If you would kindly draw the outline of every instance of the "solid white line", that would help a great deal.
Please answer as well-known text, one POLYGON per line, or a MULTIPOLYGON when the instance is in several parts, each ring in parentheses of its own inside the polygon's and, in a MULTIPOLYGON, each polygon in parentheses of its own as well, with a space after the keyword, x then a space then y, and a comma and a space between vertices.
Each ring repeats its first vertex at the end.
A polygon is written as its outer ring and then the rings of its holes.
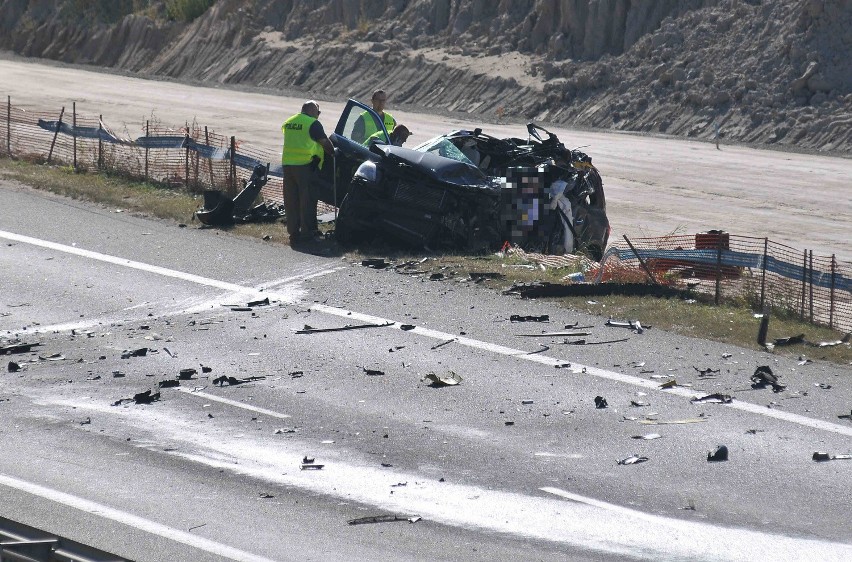
POLYGON ((178 390, 187 394, 202 397, 208 400, 215 401, 246 410, 281 419, 291 418, 291 416, 287 414, 283 414, 270 410, 253 406, 237 401, 214 395, 200 391, 195 391, 187 388, 177 387, 178 390))
MULTIPOLYGON (((689 398, 699 398, 701 393, 682 387, 660 390, 659 383, 647 379, 574 363, 540 354, 531 355, 525 351, 448 333, 420 327, 416 327, 411 333, 443 341, 450 339, 461 345, 552 367, 570 367, 571 372, 578 375, 586 375, 689 398)), ((270 293, 178 271, 115 257, 0 230, 0 237, 102 261, 200 284, 224 289, 234 292, 269 296, 270 293)), ((736 400, 723 406, 820 430, 852 437, 852 427, 842 425, 778 410, 763 407, 743 401, 736 400)), ((354 318, 365 322, 378 324, 392 322, 397 329, 402 323, 394 320, 316 303, 311 305, 312 310, 349 319, 354 318)))
POLYGON ((9 476, 0 474, 0 484, 73 508, 95 515, 100 516, 149 533, 167 538, 174 541, 220 556, 243 562, 275 562, 270 559, 252 554, 217 542, 182 531, 88 500, 9 476))

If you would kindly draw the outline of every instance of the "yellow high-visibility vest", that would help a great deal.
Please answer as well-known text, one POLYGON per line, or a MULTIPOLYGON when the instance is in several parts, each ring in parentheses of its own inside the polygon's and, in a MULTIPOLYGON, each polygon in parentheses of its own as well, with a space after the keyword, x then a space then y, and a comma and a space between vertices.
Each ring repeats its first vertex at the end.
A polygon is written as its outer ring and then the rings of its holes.
POLYGON ((319 166, 321 169, 324 159, 324 150, 321 144, 311 138, 309 132, 311 126, 317 119, 303 113, 299 113, 286 120, 282 126, 282 132, 284 136, 284 141, 282 155, 282 165, 302 165, 309 164, 314 156, 318 156, 320 160, 319 166))
MULTIPOLYGON (((360 115, 364 122, 364 138, 367 139, 372 135, 378 131, 373 116, 365 111, 360 115)), ((396 124, 396 122, 392 115, 385 111, 384 116, 384 125, 388 133, 391 133, 396 124)))

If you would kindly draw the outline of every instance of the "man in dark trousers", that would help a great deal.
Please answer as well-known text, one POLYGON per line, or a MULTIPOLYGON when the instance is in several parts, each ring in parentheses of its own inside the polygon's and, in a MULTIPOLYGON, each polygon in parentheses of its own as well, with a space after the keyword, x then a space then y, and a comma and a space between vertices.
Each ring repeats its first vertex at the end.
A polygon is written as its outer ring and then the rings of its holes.
POLYGON ((304 103, 300 112, 286 120, 282 126, 284 138, 282 157, 285 212, 290 243, 308 241, 318 237, 316 208, 317 204, 316 183, 326 155, 333 155, 333 146, 327 137, 321 124, 318 120, 320 109, 317 102, 310 100, 304 103))

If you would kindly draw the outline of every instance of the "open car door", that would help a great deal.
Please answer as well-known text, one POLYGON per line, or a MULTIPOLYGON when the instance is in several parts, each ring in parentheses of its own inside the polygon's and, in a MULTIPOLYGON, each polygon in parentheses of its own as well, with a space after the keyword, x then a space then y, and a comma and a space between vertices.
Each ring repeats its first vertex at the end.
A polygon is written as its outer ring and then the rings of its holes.
POLYGON ((365 144, 366 138, 363 131, 373 129, 379 132, 379 142, 389 143, 389 136, 383 121, 371 107, 353 99, 349 99, 341 115, 334 132, 329 138, 335 147, 335 160, 333 168, 333 181, 336 185, 336 197, 332 186, 323 186, 320 190, 319 199, 334 206, 338 206, 348 191, 351 180, 358 167, 365 161, 369 160, 378 161, 381 156, 370 151, 365 144), (369 127, 370 122, 373 126, 369 127))

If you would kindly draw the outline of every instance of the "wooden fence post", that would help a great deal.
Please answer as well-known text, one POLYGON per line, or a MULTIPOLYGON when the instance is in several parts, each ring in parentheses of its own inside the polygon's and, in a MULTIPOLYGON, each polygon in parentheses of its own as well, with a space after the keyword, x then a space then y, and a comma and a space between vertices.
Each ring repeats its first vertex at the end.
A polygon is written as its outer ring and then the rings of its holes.
POLYGON ((145 148, 144 169, 144 179, 147 183, 148 180, 149 168, 149 150, 150 128, 150 121, 146 120, 145 134, 146 142, 145 148))
POLYGON ((73 167, 76 172, 77 170, 77 147, 76 124, 76 102, 73 102, 72 109, 72 124, 73 146, 73 167))
POLYGON ((760 308, 761 312, 765 312, 765 296, 766 278, 768 250, 768 237, 764 239, 764 249, 762 267, 761 293, 760 302, 760 308))
POLYGON ((64 115, 64 105, 61 110, 60 114, 50 147, 48 156, 47 161, 48 165, 51 162, 53 150, 54 148, 58 133, 61 128, 63 115, 64 115))
POLYGON ((229 188, 229 194, 233 197, 236 193, 236 181, 235 158, 235 137, 231 135, 230 140, 230 165, 229 188))
MULTIPOLYGON (((215 189, 213 173, 212 158, 208 158, 208 168, 210 179, 210 188, 215 189)), ((207 126, 205 126, 205 145, 210 146, 209 134, 207 126)))
POLYGON ((831 269, 830 292, 829 322, 829 328, 833 329, 833 318, 835 299, 834 301, 835 289, 836 261, 835 255, 832 253, 831 260, 831 269))
POLYGON ((721 289, 722 258, 722 233, 721 230, 717 232, 717 253, 716 268, 715 291, 714 303, 718 306, 720 301, 721 289))
POLYGON ((804 320, 804 314, 806 298, 807 265, 807 250, 803 250, 803 255, 802 278, 802 285, 800 303, 800 319, 804 320))
POLYGON ((98 132, 99 130, 98 141, 98 171, 102 170, 103 164, 103 149, 102 136, 101 134, 103 130, 102 127, 102 113, 99 117, 99 125, 98 132))
POLYGON ((7 148, 8 156, 10 157, 12 156, 11 145, 11 98, 10 94, 7 98, 7 148))
POLYGON ((188 124, 187 127, 187 131, 185 134, 185 138, 184 142, 185 146, 185 189, 189 190, 189 151, 190 153, 189 144, 188 124))
POLYGON ((813 252, 811 249, 809 252, 809 316, 810 322, 813 322, 813 276, 814 272, 813 267, 813 252))

